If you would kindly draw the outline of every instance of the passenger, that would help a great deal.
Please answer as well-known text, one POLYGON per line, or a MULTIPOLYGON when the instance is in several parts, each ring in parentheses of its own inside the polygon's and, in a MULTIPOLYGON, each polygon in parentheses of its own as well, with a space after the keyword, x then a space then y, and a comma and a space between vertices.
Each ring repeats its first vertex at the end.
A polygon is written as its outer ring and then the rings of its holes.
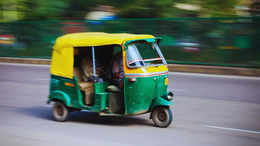
POLYGON ((92 61, 91 57, 87 56, 86 56, 82 59, 81 64, 81 68, 83 72, 84 75, 83 78, 85 81, 94 81, 101 82, 104 80, 101 77, 103 73, 104 73, 103 68, 101 65, 96 62, 96 75, 94 78, 93 72, 93 68, 92 61))
POLYGON ((94 82, 103 82, 103 80, 100 76, 102 75, 103 71, 101 66, 99 65, 97 65, 96 70, 96 76, 93 75, 93 69, 92 60, 90 56, 85 56, 81 61, 80 66, 82 73, 82 78, 83 82, 81 83, 79 83, 81 90, 84 91, 85 95, 85 96, 84 100, 86 105, 92 105, 94 102, 94 91, 93 86, 94 82))

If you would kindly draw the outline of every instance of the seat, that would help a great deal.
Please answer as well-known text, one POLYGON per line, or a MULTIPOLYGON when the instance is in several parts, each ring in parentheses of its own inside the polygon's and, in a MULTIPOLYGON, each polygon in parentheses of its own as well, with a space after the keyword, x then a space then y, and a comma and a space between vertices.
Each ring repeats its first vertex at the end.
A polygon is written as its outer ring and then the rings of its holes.
POLYGON ((106 92, 110 92, 119 93, 120 92, 120 88, 114 85, 109 85, 106 90, 108 91, 106 92))
POLYGON ((82 76, 80 72, 80 69, 77 67, 75 67, 74 70, 74 75, 77 77, 79 86, 81 91, 84 91, 85 95, 84 101, 86 105, 92 105, 94 101, 94 97, 93 92, 94 94, 93 87, 93 82, 84 82, 82 76))

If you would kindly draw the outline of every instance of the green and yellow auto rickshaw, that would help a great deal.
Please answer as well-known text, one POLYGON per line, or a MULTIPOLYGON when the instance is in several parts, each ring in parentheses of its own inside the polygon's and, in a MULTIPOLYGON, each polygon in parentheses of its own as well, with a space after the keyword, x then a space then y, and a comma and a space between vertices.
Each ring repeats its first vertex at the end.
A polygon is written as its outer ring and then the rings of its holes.
POLYGON ((86 110, 92 112, 96 112, 102 116, 130 116, 152 112, 150 117, 156 126, 161 127, 168 127, 172 121, 173 117, 169 106, 173 104, 172 100, 173 96, 172 92, 167 92, 168 84, 168 71, 167 64, 159 48, 158 43, 160 39, 150 35, 118 33, 75 33, 62 36, 57 39, 53 49, 50 73, 51 73, 50 86, 50 90, 47 103, 54 102, 53 109, 53 116, 56 121, 65 121, 71 111, 75 111, 86 110))

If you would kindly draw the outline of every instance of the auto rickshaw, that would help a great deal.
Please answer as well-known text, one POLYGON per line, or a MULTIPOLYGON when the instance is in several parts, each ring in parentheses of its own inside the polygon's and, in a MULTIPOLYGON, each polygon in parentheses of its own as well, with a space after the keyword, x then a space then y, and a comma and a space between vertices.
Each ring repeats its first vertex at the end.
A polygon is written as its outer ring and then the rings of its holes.
POLYGON ((168 71, 167 64, 158 46, 160 39, 150 35, 119 33, 96 33, 77 33, 67 34, 58 38, 57 39, 53 49, 51 65, 50 71, 51 75, 50 80, 50 89, 47 103, 54 102, 53 107, 53 118, 57 121, 63 121, 67 120, 69 113, 75 111, 86 110, 92 112, 96 112, 101 116, 131 116, 140 114, 151 113, 150 116, 156 127, 168 127, 172 121, 173 116, 169 106, 172 105, 173 93, 167 91, 168 85, 168 71))

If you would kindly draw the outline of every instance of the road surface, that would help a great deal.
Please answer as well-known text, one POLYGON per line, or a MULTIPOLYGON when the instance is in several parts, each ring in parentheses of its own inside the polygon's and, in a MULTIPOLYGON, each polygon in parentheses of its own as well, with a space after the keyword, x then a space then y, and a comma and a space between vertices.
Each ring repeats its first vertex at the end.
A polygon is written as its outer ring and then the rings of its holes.
POLYGON ((67 122, 62 123, 53 121, 51 115, 52 105, 46 105, 49 87, 49 67, 44 65, 24 65, 6 64, 0 63, 0 146, 60 146, 122 146, 191 146, 260 146, 260 78, 244 77, 207 75, 197 74, 173 73, 169 73, 169 88, 175 91, 175 105, 171 108, 174 112, 174 122, 167 128, 159 128, 153 127, 153 123, 149 118, 149 114, 133 117, 120 118, 118 117, 100 117, 93 113, 85 112, 76 112, 72 114, 67 122))

